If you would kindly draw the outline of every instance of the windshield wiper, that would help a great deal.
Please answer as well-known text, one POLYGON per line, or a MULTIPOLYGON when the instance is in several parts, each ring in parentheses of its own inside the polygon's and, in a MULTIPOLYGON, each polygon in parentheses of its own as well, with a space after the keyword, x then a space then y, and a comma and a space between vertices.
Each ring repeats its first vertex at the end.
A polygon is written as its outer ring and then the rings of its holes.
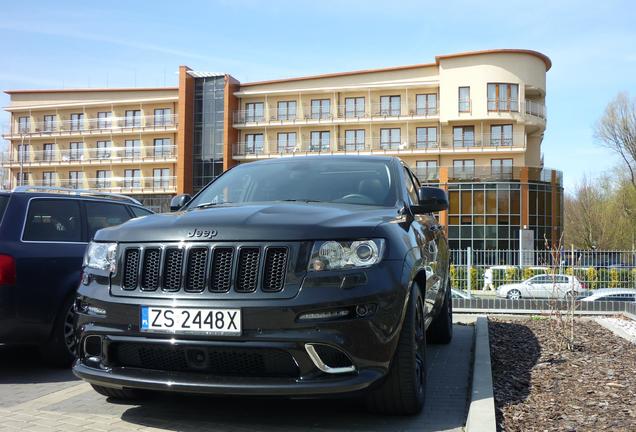
POLYGON ((296 202, 315 203, 322 202, 324 201, 309 199, 283 199, 285 200, 280 200, 278 201, 287 202, 296 202))
POLYGON ((192 208, 196 209, 201 208, 210 207, 218 205, 232 203, 228 201, 224 201, 220 202, 208 202, 199 204, 192 208))

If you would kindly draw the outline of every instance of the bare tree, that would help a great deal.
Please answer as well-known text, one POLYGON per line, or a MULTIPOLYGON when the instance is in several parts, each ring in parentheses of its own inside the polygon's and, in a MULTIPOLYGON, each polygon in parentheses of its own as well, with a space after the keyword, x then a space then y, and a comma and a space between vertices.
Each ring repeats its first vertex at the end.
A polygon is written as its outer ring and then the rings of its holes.
POLYGON ((602 117, 600 118, 595 127, 595 138, 601 142, 604 146, 610 149, 619 155, 625 163, 632 186, 636 189, 636 98, 632 98, 626 93, 619 93, 614 100, 608 104, 602 117))

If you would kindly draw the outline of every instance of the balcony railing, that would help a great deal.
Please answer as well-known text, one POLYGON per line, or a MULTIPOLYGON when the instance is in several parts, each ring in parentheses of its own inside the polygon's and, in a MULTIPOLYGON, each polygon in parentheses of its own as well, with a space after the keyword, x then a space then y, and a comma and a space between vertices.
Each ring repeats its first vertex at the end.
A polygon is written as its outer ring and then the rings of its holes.
POLYGON ((94 134, 115 132, 119 131, 123 132, 134 131, 136 132, 150 130, 163 130, 174 129, 177 124, 177 116, 173 114, 171 115, 155 115, 101 118, 89 118, 81 120, 61 120, 42 122, 31 122, 27 125, 15 123, 13 126, 4 126, 3 135, 8 136, 47 136, 83 134, 94 134))
POLYGON ((85 164, 107 164, 121 162, 149 162, 176 159, 176 146, 170 145, 168 146, 111 147, 102 148, 67 149, 41 150, 34 151, 30 150, 24 153, 16 151, 0 153, 0 166, 17 165, 44 165, 85 164))
POLYGON ((42 180, 30 180, 24 184, 32 186, 47 186, 62 187, 74 189, 84 189, 95 190, 105 192, 132 193, 168 193, 176 191, 176 176, 160 177, 143 177, 131 178, 121 177, 99 178, 82 178, 75 180, 68 179, 55 177, 48 181, 42 180))
POLYGON ((395 117, 424 118, 439 116, 439 112, 437 107, 428 107, 415 104, 403 104, 399 107, 389 107, 377 103, 369 105, 367 104, 364 109, 351 109, 345 105, 332 106, 329 110, 318 111, 312 110, 310 105, 304 106, 295 112, 291 112, 280 113, 275 107, 262 113, 256 113, 251 110, 239 110, 234 112, 234 124, 267 124, 272 122, 285 123, 301 123, 327 121, 395 117))
POLYGON ((280 145, 276 142, 264 142, 256 146, 250 142, 239 142, 234 145, 234 156, 260 156, 294 154, 337 153, 442 153, 467 153, 495 151, 518 151, 526 148, 526 138, 524 134, 514 134, 510 136, 493 135, 489 134, 477 135, 472 138, 459 139, 453 135, 444 134, 432 140, 417 140, 413 138, 390 141, 375 137, 367 138, 363 141, 353 141, 342 138, 336 140, 332 139, 328 142, 312 142, 309 136, 303 136, 293 145, 280 145))
POLYGON ((525 100, 525 113, 546 120, 546 109, 545 105, 539 102, 531 100, 525 100))

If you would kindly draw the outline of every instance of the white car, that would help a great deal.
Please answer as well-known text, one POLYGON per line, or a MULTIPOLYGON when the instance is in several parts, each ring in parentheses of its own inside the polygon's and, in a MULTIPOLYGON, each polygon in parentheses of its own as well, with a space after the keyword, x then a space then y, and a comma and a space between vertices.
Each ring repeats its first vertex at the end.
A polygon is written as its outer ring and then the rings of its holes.
POLYGON ((588 296, 581 299, 581 301, 619 301, 636 302, 636 289, 607 288, 603 288, 595 290, 588 296))
POLYGON ((577 278, 573 276, 558 274, 555 275, 545 274, 534 276, 522 282, 502 285, 497 288, 496 296, 509 299, 532 298, 565 298, 568 296, 577 296, 586 290, 585 286, 579 282, 577 278))

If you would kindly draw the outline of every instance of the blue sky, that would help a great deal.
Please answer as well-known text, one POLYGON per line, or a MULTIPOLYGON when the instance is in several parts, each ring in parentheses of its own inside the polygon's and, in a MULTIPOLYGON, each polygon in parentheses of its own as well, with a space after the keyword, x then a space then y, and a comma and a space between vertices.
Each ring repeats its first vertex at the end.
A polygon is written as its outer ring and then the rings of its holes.
MULTIPOLYGON (((497 48, 525 48, 541 51, 552 59, 553 67, 548 73, 548 125, 543 145, 546 166, 564 170, 566 187, 571 187, 585 175, 592 177, 617 165, 619 161, 593 142, 592 128, 608 101, 622 90, 636 96, 636 3, 629 1, 467 1, 278 1, 261 2, 244 0, 181 2, 163 1, 51 2, 31 1, 0 4, 0 39, 3 49, 0 58, 0 89, 39 88, 176 85, 178 64, 186 64, 197 70, 230 73, 243 82, 290 76, 428 62, 433 61, 435 55, 471 50, 497 48)), ((7 106, 9 97, 3 93, 0 97, 0 105, 7 106)), ((3 114, 0 121, 4 123, 9 118, 3 114)))

